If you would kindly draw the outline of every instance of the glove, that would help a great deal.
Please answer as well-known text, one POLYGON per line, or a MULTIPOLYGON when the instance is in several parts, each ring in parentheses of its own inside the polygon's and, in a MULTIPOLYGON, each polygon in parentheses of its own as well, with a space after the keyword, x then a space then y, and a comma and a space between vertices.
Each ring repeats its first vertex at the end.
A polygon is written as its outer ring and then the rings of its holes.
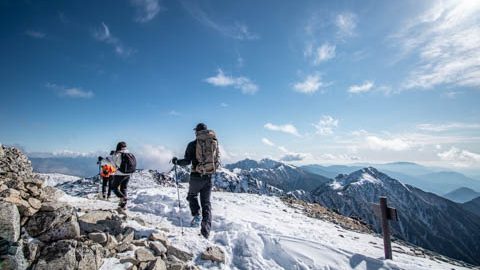
POLYGON ((171 161, 172 163, 176 165, 178 160, 178 158, 177 157, 173 157, 171 161))

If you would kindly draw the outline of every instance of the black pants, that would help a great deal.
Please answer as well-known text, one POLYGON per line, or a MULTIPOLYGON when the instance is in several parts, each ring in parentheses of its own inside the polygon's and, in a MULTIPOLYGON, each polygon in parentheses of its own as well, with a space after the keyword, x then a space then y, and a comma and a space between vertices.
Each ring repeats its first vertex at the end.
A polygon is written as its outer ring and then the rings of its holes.
POLYGON ((130 177, 130 175, 114 175, 113 178, 113 183, 111 184, 111 188, 115 195, 120 198, 125 199, 127 199, 127 187, 130 177))
POLYGON ((107 193, 107 198, 109 198, 111 194, 111 190, 113 178, 113 176, 109 176, 111 177, 102 177, 102 194, 104 198, 107 193), (108 187, 108 192, 107 189, 107 185, 108 187))
POLYGON ((189 188, 187 199, 189 202, 190 209, 193 216, 199 215, 200 206, 198 200, 198 195, 200 192, 200 201, 202 213, 202 217, 201 230, 202 235, 208 238, 210 232, 212 215, 211 212, 211 204, 210 200, 212 187, 211 176, 207 175, 199 177, 201 176, 190 175, 189 188))

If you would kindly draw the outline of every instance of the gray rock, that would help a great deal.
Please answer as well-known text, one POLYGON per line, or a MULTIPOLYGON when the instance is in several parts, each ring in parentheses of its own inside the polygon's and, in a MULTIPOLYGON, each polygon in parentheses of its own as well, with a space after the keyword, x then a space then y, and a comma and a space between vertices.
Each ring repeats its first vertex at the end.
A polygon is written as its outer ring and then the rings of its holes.
POLYGON ((43 249, 37 263, 33 268, 33 270, 64 270, 62 269, 71 270, 76 269, 95 270, 99 269, 102 263, 102 259, 105 254, 105 252, 100 245, 96 244, 89 247, 84 243, 73 240, 61 240, 51 244, 43 249))
POLYGON ((41 212, 52 212, 64 207, 68 207, 67 206, 65 203, 59 202, 44 202, 39 210, 41 212))
POLYGON ((25 258, 30 264, 38 258, 39 252, 43 245, 39 240, 35 239, 25 239, 24 242, 23 250, 25 258))
POLYGON ((107 235, 105 233, 95 232, 94 233, 90 233, 88 234, 88 238, 97 243, 102 244, 106 243, 108 239, 107 240, 107 235))
POLYGON ((131 243, 136 246, 150 247, 149 246, 149 241, 144 239, 139 239, 141 240, 133 240, 131 243))
POLYGON ((130 263, 134 265, 137 265, 139 262, 136 258, 128 256, 129 257, 125 257, 120 259, 120 263, 124 264, 125 263, 130 263))
POLYGON ((148 262, 141 262, 140 264, 139 262, 138 269, 141 270, 146 270, 148 268, 149 264, 148 262))
POLYGON ((133 241, 134 240, 135 230, 132 228, 127 228, 125 234, 124 232, 124 237, 122 238, 122 242, 125 243, 129 243, 133 241))
POLYGON ((28 202, 32 208, 36 209, 36 210, 40 209, 41 205, 41 201, 35 198, 31 197, 28 200, 28 202))
POLYGON ((171 245, 167 247, 167 253, 168 255, 172 255, 179 259, 183 261, 189 261, 193 259, 193 254, 192 254, 187 251, 185 251, 171 245))
POLYGON ((24 256, 22 246, 11 246, 8 252, 8 255, 2 257, 4 261, 3 262, 1 270, 2 269, 8 269, 23 270, 27 269, 28 265, 28 264, 24 256))
POLYGON ((163 232, 154 232, 150 235, 149 239, 153 241, 159 241, 165 246, 169 246, 170 244, 170 242, 167 237, 163 232))
POLYGON ((107 233, 106 236, 107 234, 107 242, 106 247, 109 249, 113 249, 117 247, 118 245, 117 239, 113 236, 107 233))
POLYGON ((117 235, 122 232, 122 219, 117 215, 109 211, 103 211, 100 210, 96 211, 92 211, 85 214, 79 217, 79 222, 82 235, 87 233, 100 231, 105 232, 109 232, 110 234, 117 235))
POLYGON ((206 260, 210 260, 216 262, 225 263, 225 256, 224 251, 220 248, 216 246, 210 246, 212 247, 207 247, 207 248, 201 255, 201 259, 206 260))
POLYGON ((51 242, 59 240, 76 238, 80 236, 80 230, 75 211, 72 207, 62 207, 53 212, 39 212, 32 216, 27 223, 25 228, 29 235, 35 237, 44 242, 51 242))
POLYGON ((139 248, 135 250, 135 256, 137 260, 141 262, 145 262, 152 261, 156 259, 153 253, 150 249, 144 248, 139 248))
POLYGON ((159 241, 152 241, 154 242, 150 242, 149 246, 154 252, 156 256, 160 256, 166 253, 167 252, 167 248, 159 241))
POLYGON ((150 262, 149 266, 148 264, 147 270, 166 270, 167 268, 166 263, 161 259, 158 258, 154 261, 150 262))
POLYGON ((8 202, 0 201, 0 237, 10 242, 15 242, 19 239, 20 235, 20 214, 16 205, 12 203, 8 202))

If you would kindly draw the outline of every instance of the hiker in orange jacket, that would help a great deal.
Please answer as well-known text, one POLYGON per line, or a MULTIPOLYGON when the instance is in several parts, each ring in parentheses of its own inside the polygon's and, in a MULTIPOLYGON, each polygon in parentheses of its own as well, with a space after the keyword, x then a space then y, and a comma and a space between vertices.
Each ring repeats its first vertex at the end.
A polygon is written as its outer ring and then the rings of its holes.
POLYGON ((102 198, 107 200, 110 198, 112 186, 113 176, 116 171, 116 170, 115 166, 111 163, 109 158, 104 159, 103 157, 99 157, 98 164, 99 162, 100 168, 100 175, 102 179, 102 198), (108 185, 108 189, 107 191, 107 187, 108 185))

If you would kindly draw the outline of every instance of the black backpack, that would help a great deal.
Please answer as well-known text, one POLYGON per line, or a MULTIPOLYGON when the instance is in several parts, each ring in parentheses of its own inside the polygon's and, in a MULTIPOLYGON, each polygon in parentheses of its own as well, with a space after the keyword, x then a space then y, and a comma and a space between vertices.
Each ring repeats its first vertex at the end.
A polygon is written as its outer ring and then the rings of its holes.
POLYGON ((119 171, 123 173, 134 173, 136 169, 136 160, 135 156, 131 153, 122 153, 121 156, 121 164, 119 168, 119 171))

